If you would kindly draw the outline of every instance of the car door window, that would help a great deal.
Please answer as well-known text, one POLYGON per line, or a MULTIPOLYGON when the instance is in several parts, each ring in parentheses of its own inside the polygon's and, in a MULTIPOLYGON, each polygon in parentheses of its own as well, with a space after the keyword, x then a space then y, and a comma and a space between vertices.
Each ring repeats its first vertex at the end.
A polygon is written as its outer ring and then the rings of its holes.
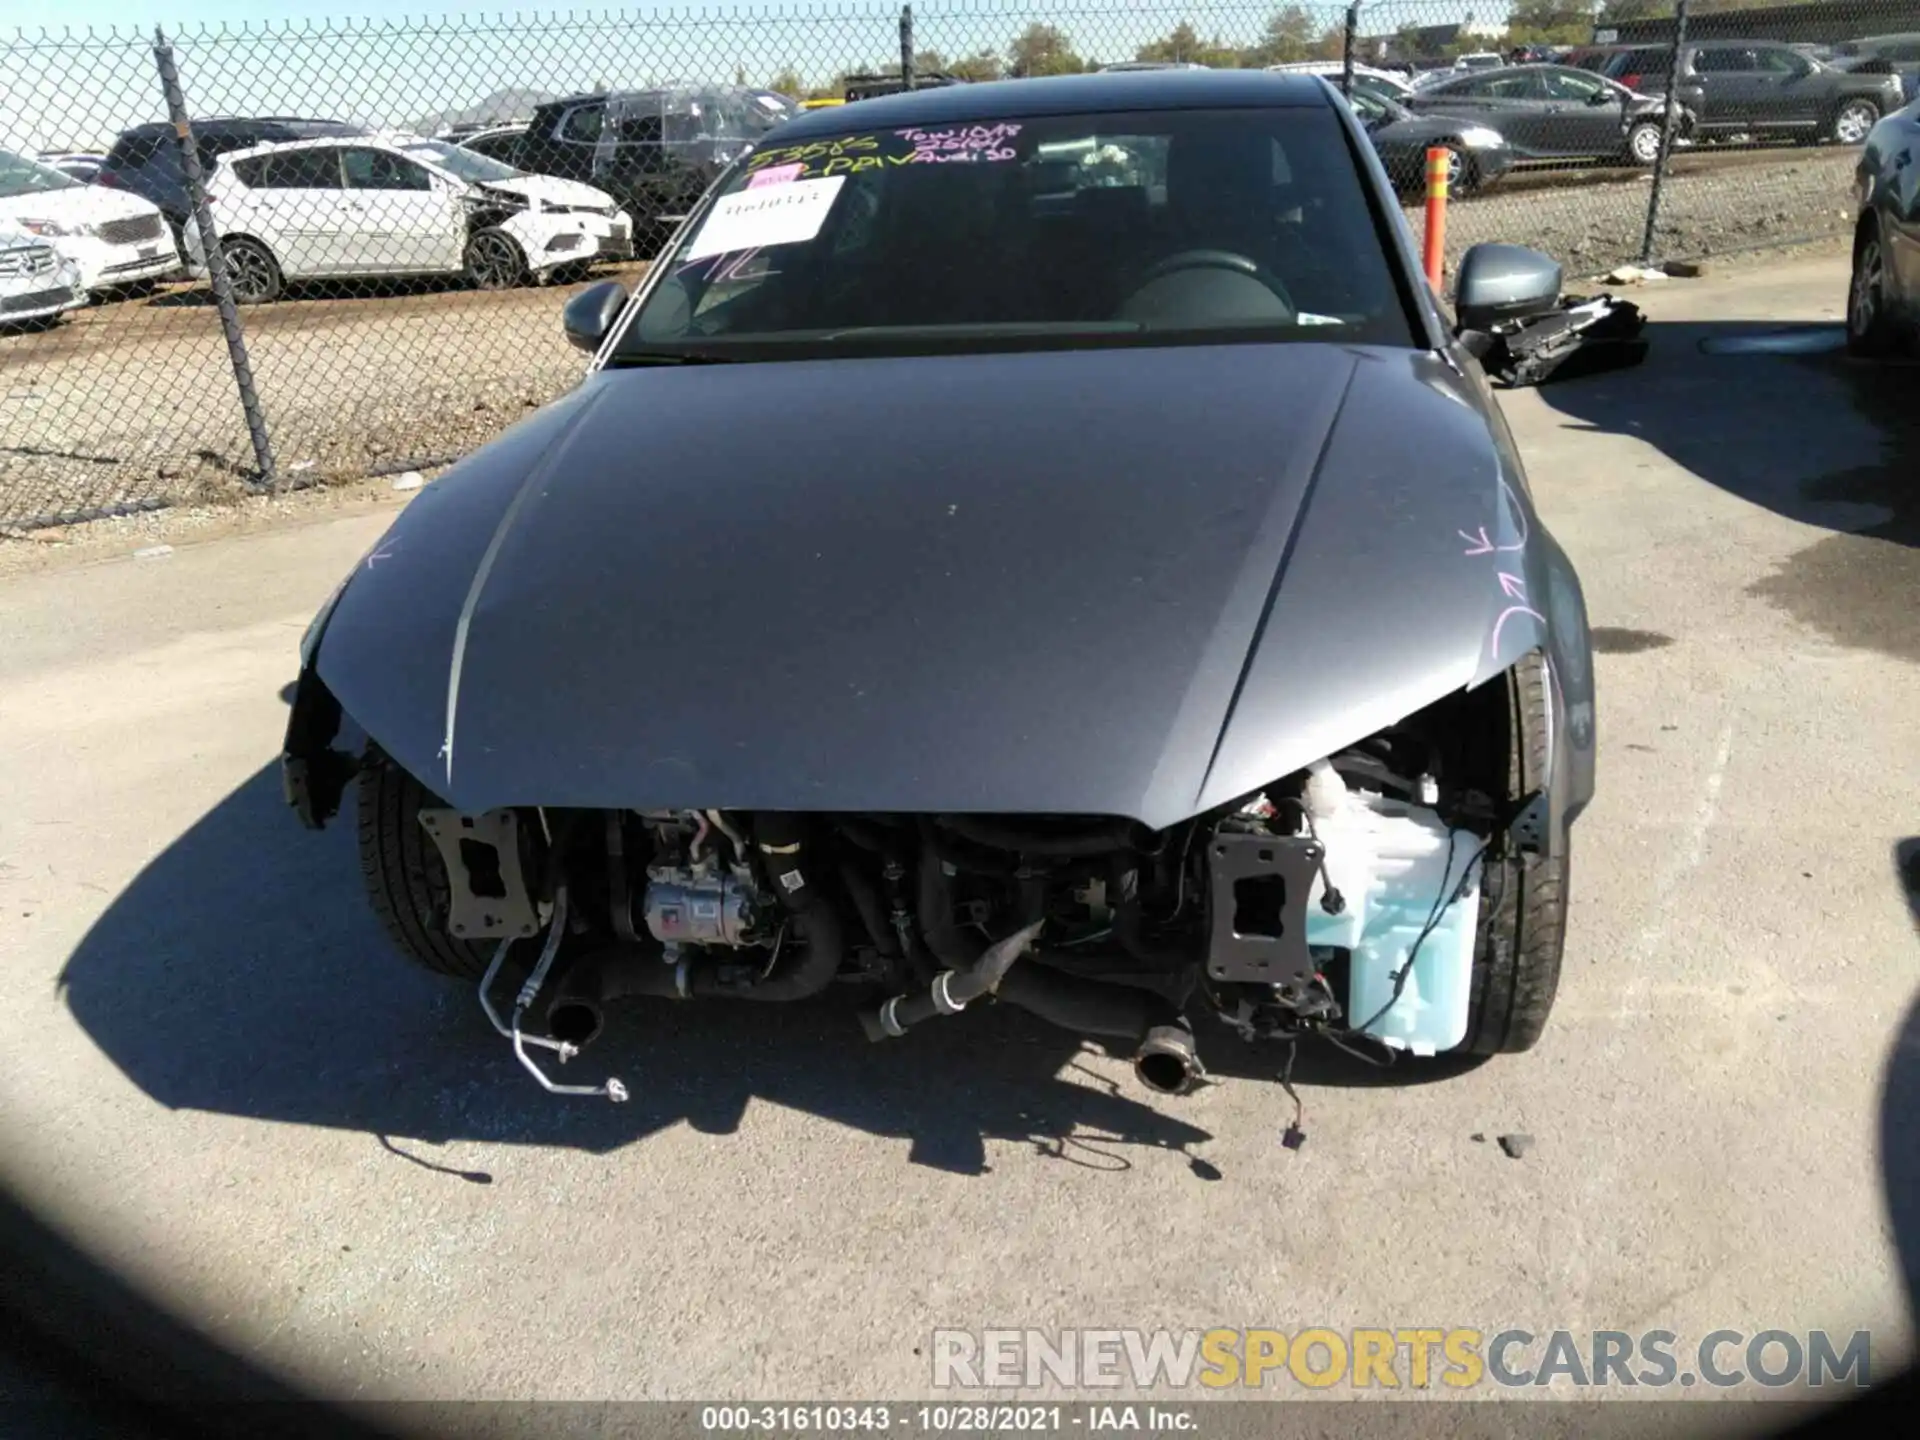
POLYGON ((358 190, 405 191, 423 191, 431 189, 431 177, 424 167, 404 157, 382 150, 356 148, 343 151, 342 158, 348 188, 358 190))
POLYGON ((567 113, 559 128, 559 138, 582 143, 596 143, 600 137, 603 125, 603 107, 598 105, 579 107, 567 113))
POLYGON ((1540 76, 1532 72, 1525 74, 1491 76, 1475 82, 1471 93, 1478 97, 1502 100, 1532 100, 1546 98, 1540 76))
POLYGON ((1751 50, 1737 47, 1702 49, 1695 58, 1695 70, 1702 74, 1720 74, 1747 73, 1760 69, 1758 59, 1751 50))
POLYGON ((1585 75, 1568 72, 1550 72, 1543 77, 1546 97, 1552 100, 1577 103, 1590 103, 1596 95, 1607 95, 1609 88, 1597 79, 1585 75))
POLYGON ((328 147, 281 152, 267 156, 262 181, 263 187, 274 189, 341 189, 338 152, 328 147))
POLYGON ((268 156, 250 158, 233 163, 232 170, 235 176, 250 189, 262 188, 266 182, 265 175, 268 156))
POLYGON ((1807 73, 1810 67, 1806 59, 1790 50, 1769 48, 1755 51, 1755 68, 1776 77, 1794 77, 1807 73))

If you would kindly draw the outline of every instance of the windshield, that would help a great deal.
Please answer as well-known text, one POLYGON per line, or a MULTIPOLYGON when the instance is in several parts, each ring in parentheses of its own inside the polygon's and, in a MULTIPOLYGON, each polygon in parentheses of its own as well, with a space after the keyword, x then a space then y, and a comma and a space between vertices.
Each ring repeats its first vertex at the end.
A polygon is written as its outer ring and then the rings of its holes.
POLYGON ((429 141, 405 145, 406 153, 433 162, 464 180, 477 183, 494 182, 518 178, 525 172, 450 142, 429 141))
POLYGON ((991 349, 1049 344, 1202 343, 1233 337, 1415 345, 1413 327, 1341 123, 1330 108, 1063 116, 859 132, 758 149, 731 171, 699 223, 683 240, 616 351, 789 356, 934 348, 991 349))
POLYGON ((55 168, 12 152, 0 150, 0 196, 8 197, 79 188, 79 182, 55 168))

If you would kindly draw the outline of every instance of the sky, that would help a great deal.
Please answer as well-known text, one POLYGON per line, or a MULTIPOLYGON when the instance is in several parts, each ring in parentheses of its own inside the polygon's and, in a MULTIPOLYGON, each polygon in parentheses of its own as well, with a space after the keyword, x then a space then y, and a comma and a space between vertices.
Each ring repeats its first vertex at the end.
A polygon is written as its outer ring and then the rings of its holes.
MULTIPOLYGON (((197 114, 293 113, 392 127, 468 105, 511 87, 559 94, 595 86, 730 80, 738 70, 757 83, 790 66, 809 84, 825 84, 841 71, 898 61, 898 6, 866 0, 830 0, 773 7, 712 0, 690 7, 637 3, 623 9, 506 12, 495 6, 443 4, 430 10, 351 0, 12 0, 0 25, 0 148, 19 150, 100 149, 129 124, 165 118, 150 45, 153 25, 163 24, 172 39, 190 109, 197 114)), ((1279 4, 1258 0, 924 0, 915 5, 917 50, 936 49, 950 56, 1004 46, 1027 25, 1040 19, 1064 29, 1081 55, 1123 60, 1185 18, 1202 36, 1249 44, 1279 4)), ((1504 14, 1505 0, 1378 0, 1364 9, 1363 33, 1504 14)), ((1338 23, 1343 4, 1303 4, 1320 23, 1338 23)))

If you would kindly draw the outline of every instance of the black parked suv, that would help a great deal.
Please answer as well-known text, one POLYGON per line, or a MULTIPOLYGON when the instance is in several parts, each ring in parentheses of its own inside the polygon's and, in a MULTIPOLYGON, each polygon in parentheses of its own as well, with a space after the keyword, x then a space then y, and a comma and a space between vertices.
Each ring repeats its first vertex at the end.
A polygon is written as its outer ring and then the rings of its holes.
MULTIPOLYGON (((176 244, 184 245, 183 230, 191 211, 178 140, 170 123, 147 123, 121 132, 92 183, 137 193, 159 207, 173 228, 176 244)), ((269 142, 366 134, 364 128, 332 120, 291 117, 220 117, 193 121, 192 129, 203 174, 210 174, 219 155, 269 142)))
MULTIPOLYGON (((1713 40, 1690 42, 1683 47, 1674 93, 1695 119, 1696 137, 1707 140, 1737 135, 1860 144, 1879 118, 1903 105, 1901 77, 1887 73, 1851 73, 1828 64, 1785 42, 1758 40, 1713 40)), ((1616 48, 1597 65, 1598 72, 1632 89, 1666 87, 1671 49, 1662 45, 1635 45, 1616 48)))
POLYGON ((795 102, 774 92, 743 87, 669 87, 660 89, 575 95, 540 105, 507 161, 525 171, 580 181, 608 192, 632 219, 636 255, 655 255, 719 172, 748 147, 799 110, 795 102))

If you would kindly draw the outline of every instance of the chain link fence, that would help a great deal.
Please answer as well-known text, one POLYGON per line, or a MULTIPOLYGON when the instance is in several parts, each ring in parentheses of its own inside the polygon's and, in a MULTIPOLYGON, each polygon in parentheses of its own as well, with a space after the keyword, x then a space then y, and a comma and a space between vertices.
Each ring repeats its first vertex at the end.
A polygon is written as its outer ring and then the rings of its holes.
POLYGON ((1920 0, 1860 0, 1744 12, 1693 0, 1692 13, 1644 0, 1522 0, 1490 10, 1469 0, 1380 0, 1362 5, 1203 4, 1181 7, 858 7, 777 12, 627 13, 204 28, 140 34, 0 32, 0 529, 23 530, 108 514, 428 467, 466 453, 579 380, 585 361, 560 335, 560 301, 590 279, 633 278, 715 173, 807 101, 834 100, 892 76, 980 81, 1138 64, 1317 68, 1351 93, 1419 231, 1427 147, 1453 152, 1448 257, 1483 239, 1533 244, 1585 276, 1631 260, 1690 258, 1841 233, 1852 224, 1848 188, 1864 125, 1915 92, 1920 0))

